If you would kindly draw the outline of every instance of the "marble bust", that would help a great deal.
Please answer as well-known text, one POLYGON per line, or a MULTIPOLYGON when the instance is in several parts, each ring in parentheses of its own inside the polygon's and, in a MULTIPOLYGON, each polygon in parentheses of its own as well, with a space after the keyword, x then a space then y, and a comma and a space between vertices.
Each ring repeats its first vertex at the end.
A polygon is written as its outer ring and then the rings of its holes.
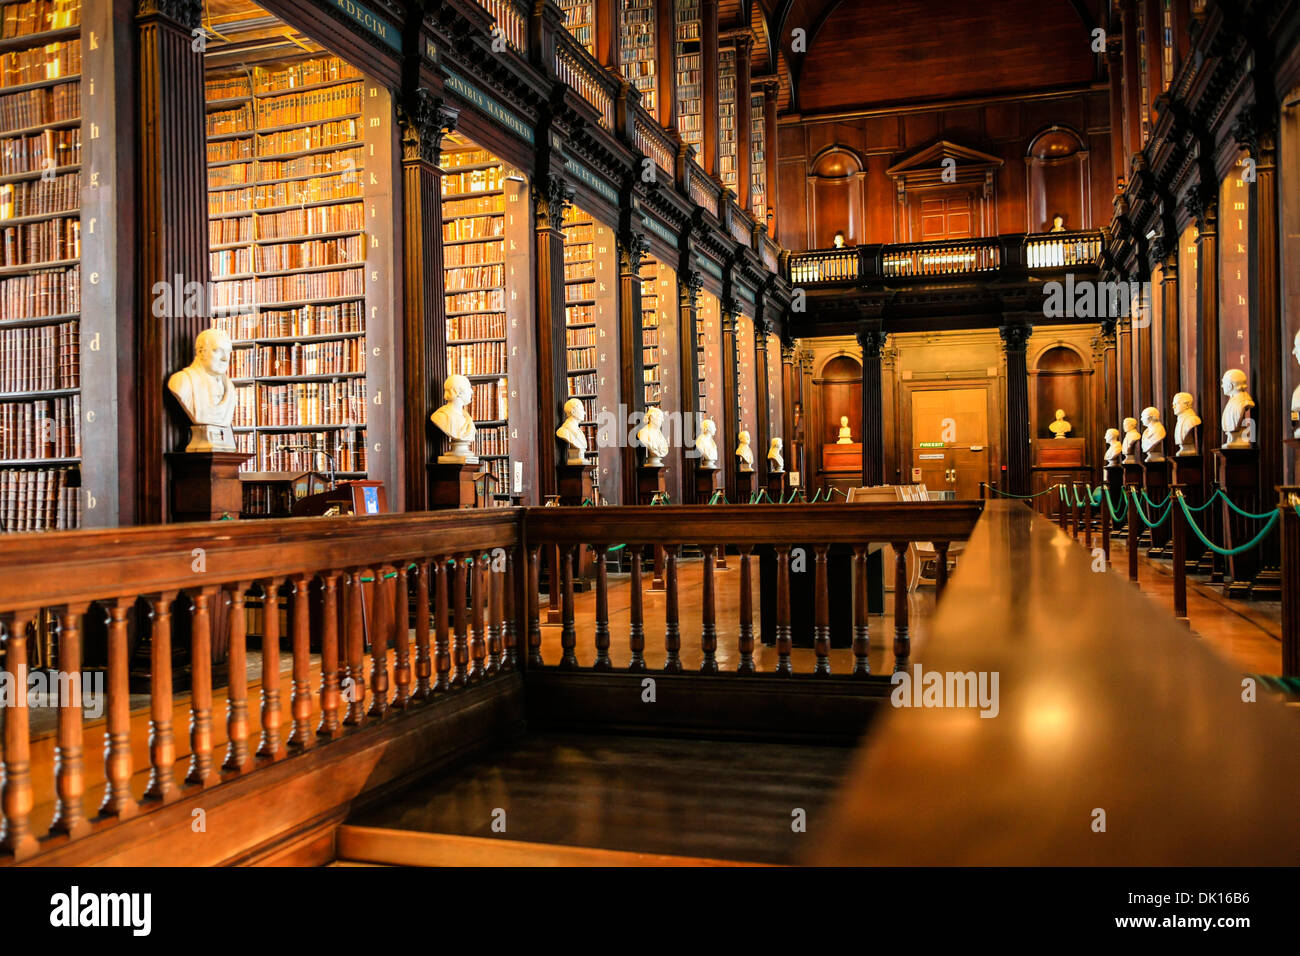
POLYGON ((849 425, 849 421, 847 416, 841 416, 837 444, 852 444, 852 439, 849 425))
POLYGON ((783 448, 783 439, 779 437, 775 437, 771 439, 769 450, 767 454, 767 460, 771 463, 770 468, 771 473, 781 473, 784 471, 783 448))
POLYGON ((1176 418, 1174 439, 1178 446, 1177 457, 1197 454, 1195 431, 1202 422, 1193 409, 1193 396, 1186 392, 1179 392, 1173 397, 1172 405, 1176 418))
POLYGON ((1225 449, 1249 448, 1252 442, 1247 435, 1248 423, 1251 417, 1250 410, 1255 404, 1247 390, 1247 378, 1244 372, 1238 369, 1230 369, 1224 374, 1221 384, 1223 393, 1228 399, 1221 417, 1221 426, 1228 439, 1220 446, 1225 449))
POLYGON ((754 456, 750 443, 750 435, 748 431, 740 431, 738 438, 739 445, 736 450, 736 454, 740 461, 739 471, 743 473, 749 473, 753 471, 754 456))
POLYGON ((666 438, 662 433, 663 414, 660 408, 651 405, 645 412, 645 423, 638 431, 636 435, 637 439, 646 449, 645 466, 657 468, 663 466, 662 458, 669 453, 669 444, 666 438))
POLYGON ((208 328, 199 333, 195 340, 195 355, 192 363, 169 377, 167 385, 192 422, 191 438, 184 451, 195 453, 236 450, 231 425, 235 408, 236 392, 228 371, 232 345, 228 333, 218 328, 208 328))
POLYGON ((1072 429, 1072 425, 1065 417, 1065 411, 1058 408, 1055 412, 1055 420, 1048 426, 1049 430, 1056 439, 1063 439, 1072 429))
POLYGON ((1118 428, 1110 428, 1105 432, 1104 439, 1106 445, 1105 460, 1106 466, 1110 467, 1119 466, 1122 453, 1121 434, 1118 428))
POLYGON ((569 398, 563 407, 564 420, 556 432, 557 437, 564 441, 567 446, 565 465, 584 465, 587 448, 586 436, 581 427, 581 420, 586 411, 583 402, 577 398, 569 398))
POLYGON ((1122 425, 1124 432, 1122 443, 1122 449, 1124 455, 1123 464, 1137 464, 1137 452, 1141 439, 1141 433, 1137 431, 1138 420, 1130 417, 1124 419, 1122 425))
MULTIPOLYGON (((1291 403, 1291 421, 1294 427, 1293 438, 1300 438, 1300 384, 1293 392, 1291 403)), ((1298 363, 1300 363, 1300 330, 1295 337, 1293 347, 1293 355, 1298 363)))
POLYGON ((704 418, 700 424, 700 435, 695 439, 693 447, 698 451, 700 460, 699 468, 705 470, 717 470, 718 448, 714 436, 716 432, 716 424, 712 419, 704 418))
POLYGON ((436 427, 446 435, 451 444, 450 450, 437 458, 439 464, 477 464, 479 459, 471 450, 470 443, 476 436, 475 424, 467 409, 473 398, 472 386, 467 377, 457 374, 447 376, 444 385, 444 404, 432 413, 431 420, 436 427))
POLYGON ((1166 436, 1166 430, 1160 419, 1159 411, 1154 407, 1148 407, 1141 412, 1141 422, 1144 427, 1142 437, 1141 446, 1145 454, 1144 461, 1149 462, 1161 462, 1165 460, 1163 453, 1163 443, 1166 436))

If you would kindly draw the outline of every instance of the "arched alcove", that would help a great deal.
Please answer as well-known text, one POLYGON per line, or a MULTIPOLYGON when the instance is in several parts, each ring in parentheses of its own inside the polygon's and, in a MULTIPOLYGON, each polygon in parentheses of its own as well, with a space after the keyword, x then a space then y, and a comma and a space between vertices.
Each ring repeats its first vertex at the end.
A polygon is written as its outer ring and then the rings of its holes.
POLYGON ((836 232, 843 232, 846 245, 855 245, 864 240, 865 172, 863 160, 852 150, 837 146, 830 146, 813 159, 809 178, 809 198, 810 233, 814 249, 832 247, 836 232))
POLYGON ((1051 231, 1055 216, 1061 216, 1066 231, 1091 228, 1088 167, 1089 153, 1080 135, 1067 127, 1053 126, 1039 133, 1031 142, 1026 154, 1027 216, 1026 230, 1031 233, 1051 231))
POLYGON ((861 410, 862 366, 856 358, 847 354, 840 354, 830 358, 823 366, 817 382, 820 405, 821 439, 824 444, 834 444, 838 440, 841 416, 847 416, 853 441, 860 442, 862 434, 861 410))
POLYGON ((1035 424, 1035 435, 1041 439, 1053 439, 1055 435, 1049 430, 1057 409, 1064 410, 1066 418, 1071 424, 1070 438, 1085 438, 1088 425, 1088 398, 1085 360, 1079 353, 1070 347, 1058 344, 1047 348, 1040 353, 1035 364, 1035 380, 1037 420, 1035 424))

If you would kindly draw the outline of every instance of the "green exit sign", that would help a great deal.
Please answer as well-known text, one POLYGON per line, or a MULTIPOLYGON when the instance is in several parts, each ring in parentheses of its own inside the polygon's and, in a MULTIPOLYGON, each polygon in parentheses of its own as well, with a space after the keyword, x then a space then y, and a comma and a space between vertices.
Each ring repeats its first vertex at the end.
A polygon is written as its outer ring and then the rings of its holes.
POLYGON ((939 442, 921 442, 919 447, 926 448, 942 448, 946 447, 946 443, 941 441, 939 442))

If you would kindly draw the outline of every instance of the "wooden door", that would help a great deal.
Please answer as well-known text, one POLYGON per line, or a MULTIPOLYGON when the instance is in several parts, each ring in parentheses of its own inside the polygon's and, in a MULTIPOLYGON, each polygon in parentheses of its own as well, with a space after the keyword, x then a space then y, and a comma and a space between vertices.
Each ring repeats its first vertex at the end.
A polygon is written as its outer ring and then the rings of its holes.
POLYGON ((919 208, 920 241, 936 241, 971 238, 975 230, 975 218, 974 197, 968 193, 921 199, 919 208))
POLYGON ((985 385, 945 388, 916 388, 911 393, 912 427, 912 469, 920 469, 920 479, 931 492, 951 491, 957 499, 977 499, 979 482, 989 480, 988 389, 985 385))

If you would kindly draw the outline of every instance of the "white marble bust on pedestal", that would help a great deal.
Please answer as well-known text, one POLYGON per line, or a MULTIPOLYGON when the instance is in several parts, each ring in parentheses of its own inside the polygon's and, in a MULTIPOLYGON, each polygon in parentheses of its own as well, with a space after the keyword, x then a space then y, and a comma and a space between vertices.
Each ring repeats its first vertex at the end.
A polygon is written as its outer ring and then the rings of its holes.
POLYGON ((569 398, 563 407, 564 420, 555 433, 567 445, 565 465, 585 465, 585 454, 587 450, 586 436, 581 427, 582 418, 585 413, 583 402, 577 398, 569 398))
POLYGON ((1193 396, 1186 392, 1179 392, 1173 398, 1172 405, 1176 418, 1173 438, 1178 445, 1176 456, 1196 455, 1197 451, 1195 429, 1201 425, 1201 419, 1196 414, 1193 408, 1193 396))
POLYGON ((770 468, 771 473, 780 473, 784 472, 783 448, 783 439, 779 437, 775 437, 771 439, 769 450, 767 454, 767 460, 771 463, 770 468))
POLYGON ((646 449, 646 458, 644 466, 658 468, 663 466, 663 457, 669 453, 669 444, 666 438, 662 433, 663 414, 661 409, 655 406, 650 406, 645 412, 645 423, 638 431, 636 436, 638 440, 646 449))
POLYGON ((1154 407, 1146 407, 1141 414, 1141 422, 1144 427, 1141 446, 1145 454, 1144 461, 1149 462, 1161 462, 1165 460, 1163 452, 1163 443, 1166 436, 1166 430, 1160 419, 1159 411, 1154 407))
POLYGON ((1122 443, 1122 450, 1124 455, 1123 464, 1138 464, 1137 453, 1141 440, 1141 433, 1137 431, 1138 420, 1130 417, 1124 419, 1122 425, 1124 432, 1122 443))
POLYGON ((446 435, 451 444, 449 450, 438 458, 439 464, 476 464, 479 460, 469 446, 476 435, 476 426, 468 410, 473 397, 472 385, 465 375, 453 374, 447 377, 444 384, 444 404, 432 413, 430 421, 446 435))
POLYGON ((1064 439, 1072 429, 1072 425, 1065 417, 1065 411, 1058 408, 1055 412, 1055 418, 1053 422, 1049 424, 1048 429, 1053 435, 1055 439, 1064 439))
POLYGON ((852 444, 851 432, 849 426, 849 421, 847 416, 841 416, 840 421, 840 427, 838 433, 837 444, 852 444))
POLYGON ((195 355, 192 364, 168 377, 168 388, 185 411, 192 424, 191 438, 184 451, 195 453, 236 450, 231 425, 235 408, 236 392, 228 371, 232 345, 228 333, 218 328, 208 328, 199 333, 195 341, 195 355))
POLYGON ((695 440, 693 446, 695 450, 699 452, 700 463, 699 468, 703 470, 717 470, 718 448, 714 436, 716 432, 716 423, 711 419, 705 418, 700 421, 700 434, 695 440))
POLYGON ((1238 369, 1230 369, 1225 373, 1221 382, 1223 394, 1229 398, 1221 415, 1221 426, 1228 439, 1220 446, 1225 449, 1251 448, 1252 441, 1248 434, 1248 423, 1251 417, 1250 410, 1255 404, 1247 390, 1247 378, 1244 372, 1238 369))
POLYGON ((1104 458, 1106 466, 1119 466, 1122 453, 1121 432, 1115 428, 1110 428, 1105 432, 1104 439, 1106 449, 1104 458))
POLYGON ((752 449, 750 445, 750 436, 748 431, 740 431, 738 438, 738 446, 736 450, 736 455, 740 460, 739 471, 743 473, 748 473, 753 471, 753 464, 754 458, 752 449))

